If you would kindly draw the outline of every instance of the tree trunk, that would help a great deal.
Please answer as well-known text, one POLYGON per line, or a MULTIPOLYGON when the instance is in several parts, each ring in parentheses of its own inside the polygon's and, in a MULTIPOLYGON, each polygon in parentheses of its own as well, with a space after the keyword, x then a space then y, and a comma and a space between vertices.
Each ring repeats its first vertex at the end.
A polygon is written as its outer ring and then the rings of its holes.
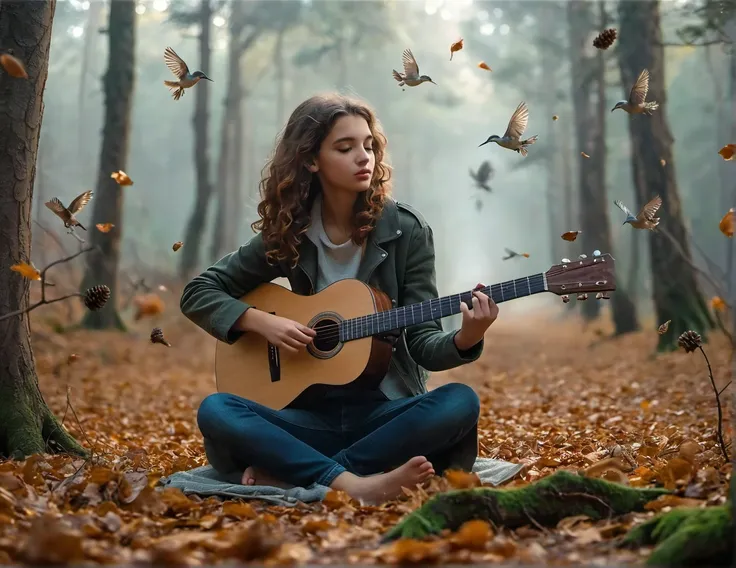
MULTIPOLYGON (((571 85, 574 110, 575 132, 578 152, 584 152, 592 158, 578 158, 579 178, 580 227, 583 232, 580 239, 582 248, 589 254, 598 246, 597 242, 602 236, 599 229, 600 219, 596 209, 600 188, 596 186, 596 162, 601 163, 605 156, 596 156, 594 144, 594 123, 596 119, 592 103, 592 94, 595 72, 595 58, 585 54, 589 49, 589 33, 594 29, 590 2, 583 0, 570 0, 567 5, 569 33, 569 44, 571 63, 571 85)), ((587 322, 599 317, 600 304, 594 301, 590 302, 582 302, 582 315, 587 322)))
MULTIPOLYGON (((194 137, 194 156, 197 180, 195 201, 186 229, 180 268, 180 277, 184 280, 188 280, 196 269, 199 261, 200 245, 203 239, 212 190, 210 179, 209 140, 209 86, 203 81, 197 87, 195 94, 195 110, 193 119, 194 137)), ((200 39, 199 44, 200 68, 206 70, 210 68, 211 57, 210 38, 211 32, 212 10, 210 0, 201 0, 200 9, 200 39)))
POLYGON ((656 195, 660 195, 663 203, 658 213, 662 220, 662 226, 670 233, 684 253, 685 259, 670 240, 654 231, 649 238, 653 285, 653 298, 658 323, 671 320, 670 332, 659 336, 658 351, 677 349, 676 339, 682 332, 691 329, 700 333, 705 340, 707 331, 714 325, 692 268, 690 251, 676 179, 672 145, 673 141, 666 116, 666 101, 664 57, 658 0, 641 0, 637 2, 619 2, 619 63, 626 96, 642 69, 648 69, 650 74, 648 100, 658 101, 660 106, 652 115, 628 115, 628 121, 631 140, 637 202, 636 211, 656 195), (663 158, 666 164, 663 168, 660 162, 663 158))
MULTIPOLYGON (((0 84, 0 219, 0 240, 3 244, 0 248, 0 305, 5 313, 27 308, 31 281, 10 270, 10 266, 19 262, 30 262, 31 242, 31 210, 37 155, 43 112, 43 94, 47 77, 50 42, 56 0, 30 2, 23 0, 3 0, 0 4, 0 35, 3 39, 3 49, 24 62, 29 78, 25 80, 4 75, 0 84)), ((84 450, 66 431, 47 406, 39 389, 30 337, 29 314, 0 320, 0 455, 22 459, 32 454, 60 450, 84 455, 84 450)))
POLYGON ((240 242, 239 235, 243 218, 243 203, 244 199, 242 178, 243 174, 244 142, 244 101, 241 81, 242 65, 240 65, 237 80, 238 85, 236 105, 233 110, 232 123, 232 140, 229 169, 229 183, 227 187, 229 205, 228 210, 229 218, 227 223, 228 231, 225 236, 224 244, 227 252, 237 249, 240 242))
POLYGON ((274 51, 274 63, 275 67, 277 88, 276 121, 279 128, 286 122, 285 111, 285 89, 286 85, 285 68, 285 63, 283 50, 284 38, 286 33, 286 29, 280 29, 277 33, 275 50, 274 51))
POLYGON ((105 100, 105 114, 96 193, 93 200, 93 217, 89 233, 92 245, 101 249, 89 258, 82 288, 105 284, 110 288, 111 296, 102 309, 86 312, 82 322, 83 327, 94 329, 126 329, 117 310, 118 287, 117 282, 122 236, 124 191, 128 191, 127 186, 119 186, 111 176, 112 172, 126 169, 129 147, 131 108, 134 94, 136 27, 136 0, 114 0, 110 5, 108 32, 109 46, 108 70, 103 80, 105 100), (115 227, 108 234, 94 229, 97 223, 112 223, 115 227))
POLYGON ((85 164, 85 125, 87 122, 85 119, 85 112, 87 89, 87 79, 89 72, 90 61, 96 52, 101 15, 105 4, 99 1, 90 2, 84 30, 84 42, 81 61, 79 88, 77 95, 77 104, 78 108, 77 121, 77 152, 80 165, 85 164))

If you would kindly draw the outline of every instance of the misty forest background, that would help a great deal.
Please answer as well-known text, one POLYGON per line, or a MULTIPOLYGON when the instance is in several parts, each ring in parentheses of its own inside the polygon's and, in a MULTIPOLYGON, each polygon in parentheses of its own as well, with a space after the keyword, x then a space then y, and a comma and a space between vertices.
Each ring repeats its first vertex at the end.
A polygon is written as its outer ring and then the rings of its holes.
MULTIPOLYGON (((261 170, 292 108, 314 93, 335 89, 362 97, 375 107, 389 139, 395 198, 414 204, 428 219, 436 233, 438 283, 441 294, 455 293, 481 283, 497 282, 546 270, 550 264, 597 249, 615 254, 619 289, 612 295, 617 331, 661 324, 672 312, 702 312, 705 301, 724 292, 713 285, 725 281, 729 241, 719 232, 718 222, 732 204, 736 183, 733 166, 718 155, 718 149, 736 139, 733 105, 736 70, 730 44, 729 2, 585 2, 461 0, 454 1, 186 0, 138 0, 135 18, 115 25, 135 26, 134 37, 120 31, 108 39, 109 3, 91 0, 60 0, 55 13, 34 199, 34 218, 61 237, 54 239, 34 225, 33 261, 39 266, 59 257, 58 241, 71 253, 79 247, 42 203, 57 195, 65 204, 87 188, 97 192, 80 218, 91 231, 84 237, 93 244, 120 238, 119 286, 128 290, 143 277, 150 285, 176 274, 182 282, 251 238, 261 170), (112 93, 125 91, 126 73, 134 75, 128 150, 125 166, 110 168, 100 150, 105 117, 103 78, 110 72, 112 93), (531 108, 527 135, 540 135, 527 158, 493 145, 477 148, 491 133, 502 135, 513 111, 523 99, 531 108), (663 195, 662 224, 683 246, 676 253, 671 240, 622 225, 624 215, 612 203, 619 198, 634 211, 656 194, 663 195), (113 219, 92 218, 96 203, 106 198, 97 185, 120 167, 136 182, 132 187, 115 186, 122 215, 110 235, 98 233, 93 224, 113 219), (202 82, 175 102, 162 81, 173 77, 163 62, 164 47, 171 45, 193 70, 202 69, 215 83, 202 82), (661 102, 653 118, 610 111, 646 66, 652 75, 648 99, 661 102), (412 48, 421 70, 437 82, 402 91, 391 77, 405 48, 412 48), (609 51, 596 50, 591 43, 596 34, 628 17, 630 22, 609 51), (469 174, 487 159, 492 164, 491 194, 476 188, 469 174), (559 239, 563 231, 585 230, 573 244, 559 239), (502 262, 505 247, 531 255, 502 262), (635 185, 631 166, 641 160, 642 184, 635 185), (450 59, 449 45, 463 37, 465 47, 450 59), (667 123, 673 139, 672 155, 666 157, 667 123), (711 277, 693 273, 683 254, 711 277), (637 140, 630 137, 637 128, 650 129, 637 140), (179 253, 171 252, 175 241, 185 241, 179 253), (110 56, 108 41, 122 42, 110 56), (680 310, 677 305, 692 301, 696 307, 680 310), (482 59, 493 71, 477 68, 482 59), (653 284, 658 274, 665 287, 653 284)), ((544 294, 539 299, 513 303, 503 311, 517 313, 563 302, 544 294)), ((685 318, 680 327, 705 331, 712 323, 703 314, 685 318)), ((112 303, 95 316, 100 327, 119 302, 114 289, 112 303)), ((603 303, 588 301, 583 309, 587 320, 596 317, 603 303)), ((109 276, 85 281, 112 285, 109 276)))

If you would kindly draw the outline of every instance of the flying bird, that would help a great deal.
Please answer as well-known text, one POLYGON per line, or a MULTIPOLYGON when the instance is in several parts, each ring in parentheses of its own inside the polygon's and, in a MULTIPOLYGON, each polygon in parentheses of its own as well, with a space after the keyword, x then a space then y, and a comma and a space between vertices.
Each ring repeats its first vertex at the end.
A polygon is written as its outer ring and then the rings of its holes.
POLYGON ((507 256, 503 257, 502 260, 507 260, 516 257, 522 257, 529 258, 530 255, 527 253, 518 253, 507 248, 505 248, 505 250, 507 254, 507 256))
POLYGON ((620 108, 630 114, 644 114, 651 115, 653 111, 657 109, 659 105, 656 101, 645 102, 647 96, 649 87, 649 73, 647 69, 643 69, 636 82, 632 88, 629 95, 629 99, 617 102, 611 112, 620 108))
POLYGON ((68 208, 64 206, 62 202, 58 198, 54 197, 49 201, 44 204, 63 221, 65 228, 72 228, 78 226, 86 231, 86 228, 75 218, 75 214, 79 213, 91 199, 93 195, 93 191, 86 191, 75 198, 70 204, 68 208))
POLYGON ((398 83, 400 87, 405 85, 411 87, 417 86, 425 82, 430 82, 436 85, 432 79, 428 76, 419 74, 419 68, 415 58, 409 48, 403 51, 402 60, 404 73, 402 74, 393 69, 393 77, 398 83))
POLYGON ((479 147, 491 142, 494 142, 504 148, 515 151, 525 157, 528 153, 527 147, 537 141, 538 136, 535 135, 525 140, 520 139, 527 127, 529 112, 526 104, 523 100, 517 107, 509 122, 505 133, 503 137, 492 135, 484 142, 479 147))
POLYGON ((492 191, 488 183, 493 174, 493 170, 489 160, 484 160, 475 173, 471 168, 469 171, 471 178, 475 181, 478 188, 490 192, 492 191))
POLYGON ((654 230, 661 219, 655 216, 662 203, 661 197, 656 196, 643 207, 637 216, 634 216, 628 208, 619 200, 614 201, 614 204, 626 214, 626 218, 623 224, 629 223, 633 227, 637 229, 645 229, 654 230))
POLYGON ((197 84, 202 79, 214 82, 206 74, 201 71, 197 71, 190 73, 187 65, 176 53, 171 47, 166 47, 164 55, 164 61, 173 74, 177 77, 178 81, 165 80, 164 84, 172 90, 174 100, 179 100, 183 95, 185 89, 190 88, 197 84))

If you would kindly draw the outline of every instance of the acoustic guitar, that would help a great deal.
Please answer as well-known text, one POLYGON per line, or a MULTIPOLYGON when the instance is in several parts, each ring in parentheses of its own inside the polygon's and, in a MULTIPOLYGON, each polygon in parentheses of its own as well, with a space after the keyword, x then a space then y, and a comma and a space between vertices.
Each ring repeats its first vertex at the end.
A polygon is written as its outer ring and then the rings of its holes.
MULTIPOLYGON (((232 344, 217 341, 215 360, 215 371, 218 391, 235 394, 273 409, 283 409, 312 385, 340 385, 357 384, 377 386, 388 370, 392 354, 393 340, 401 329, 460 313, 460 302, 471 303, 472 291, 428 300, 410 305, 393 308, 389 296, 357 279, 344 279, 336 282, 316 294, 308 296, 299 295, 277 284, 264 283, 240 299, 260 310, 291 319, 315 330, 317 335, 308 346, 297 353, 283 352, 257 333, 247 333, 232 344)), ((586 300, 589 293, 596 293, 596 299, 609 299, 608 293, 616 289, 613 256, 595 251, 591 257, 582 254, 578 260, 565 259, 545 272, 488 286, 480 290, 498 303, 546 292, 557 294, 565 302, 569 302, 571 294, 576 294, 578 300, 586 300)))

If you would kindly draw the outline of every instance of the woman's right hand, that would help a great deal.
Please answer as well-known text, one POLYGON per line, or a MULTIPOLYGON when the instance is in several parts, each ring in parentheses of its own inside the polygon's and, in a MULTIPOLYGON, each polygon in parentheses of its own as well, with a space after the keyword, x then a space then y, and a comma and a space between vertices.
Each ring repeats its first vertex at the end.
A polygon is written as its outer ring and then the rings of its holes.
POLYGON ((262 336, 273 345, 289 352, 296 353, 310 343, 317 334, 314 330, 290 319, 250 308, 244 315, 248 316, 245 323, 249 331, 254 331, 262 336), (258 321, 248 321, 254 317, 258 321))

